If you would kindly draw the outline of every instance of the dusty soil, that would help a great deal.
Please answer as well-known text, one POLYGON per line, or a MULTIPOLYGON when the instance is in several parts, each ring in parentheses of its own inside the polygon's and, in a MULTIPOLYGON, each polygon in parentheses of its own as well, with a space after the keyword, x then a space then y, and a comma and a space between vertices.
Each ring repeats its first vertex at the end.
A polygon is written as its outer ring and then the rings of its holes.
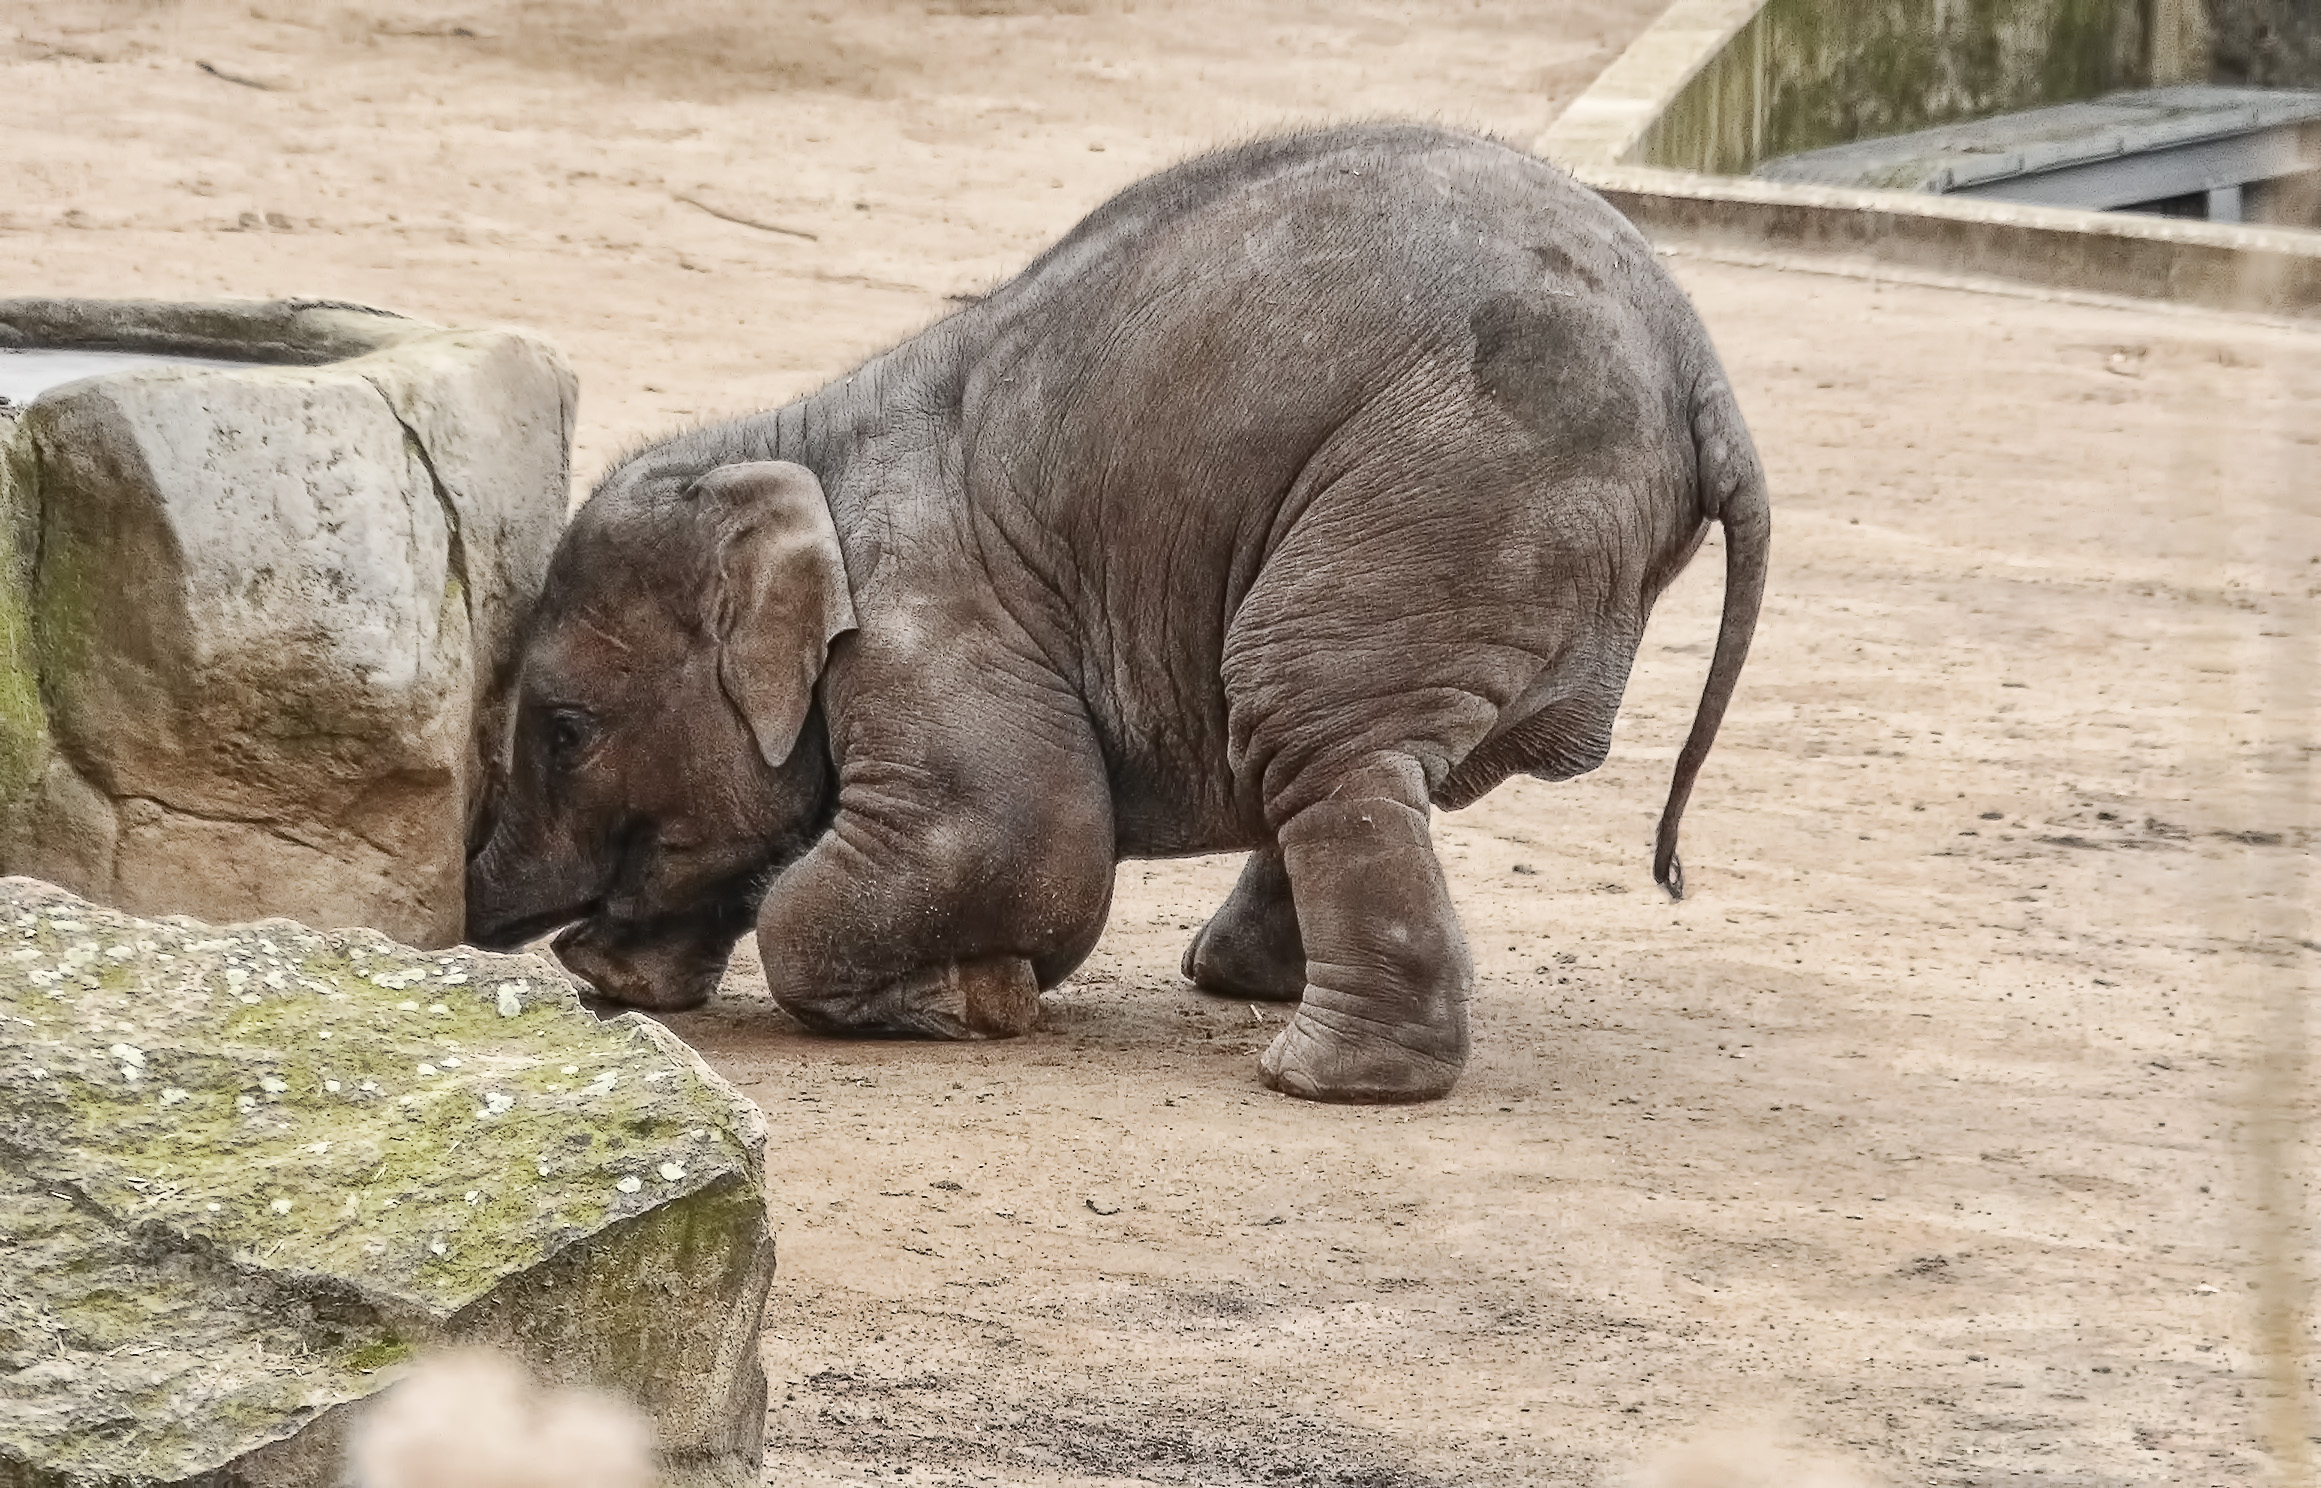
MULTIPOLYGON (((1228 860, 1124 866, 1112 932, 1026 1040, 971 1048, 819 1042, 783 1023, 744 964, 718 1003, 675 1024, 770 1112, 783 1259, 769 1330, 771 1483, 1605 1484, 1675 1443, 1749 1429, 1890 1483, 2229 1484, 2267 1474, 2257 1255, 2270 1220, 2301 1224, 2305 1160, 2260 1170, 2250 1114, 2266 1090, 2303 1093, 2315 585, 2321 578, 2321 337, 2259 323, 1677 256, 1669 260, 1720 339, 1776 481, 1778 568, 1756 659, 1688 823, 1689 901, 1651 892, 1646 840, 1714 629, 1714 550, 1662 606, 1608 766, 1564 787, 1519 781, 1438 827, 1479 964, 1477 1060, 1453 1100, 1414 1111, 1315 1109, 1264 1092, 1252 1067, 1280 1012, 1201 998, 1176 977, 1181 944, 1231 882, 1228 860)), ((1383 114, 1439 117, 1529 139, 1644 21, 1651 0, 1561 4, 703 4, 242 5, 45 0, 0 22, 0 293, 349 297, 445 321, 521 321, 566 347, 584 382, 581 474, 641 436, 807 389, 1001 276, 1117 186, 1192 149, 1286 122, 1383 114)))

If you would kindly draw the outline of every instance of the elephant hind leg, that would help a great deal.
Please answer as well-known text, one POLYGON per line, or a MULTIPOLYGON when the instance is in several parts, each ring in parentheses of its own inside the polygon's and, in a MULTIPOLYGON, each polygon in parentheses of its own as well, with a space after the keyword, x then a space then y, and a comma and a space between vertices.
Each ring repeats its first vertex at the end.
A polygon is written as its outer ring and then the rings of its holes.
POLYGON ((1596 770, 1607 757, 1634 656, 1637 632, 1626 627, 1607 627, 1593 635, 1568 658, 1547 670, 1503 714, 1501 719, 1433 792, 1434 804, 1450 810, 1462 809, 1519 771, 1553 783, 1596 770))
POLYGON ((1293 815, 1278 832, 1306 949, 1308 982, 1297 1012, 1260 1061, 1266 1083, 1293 1097, 1349 1103, 1395 1103, 1436 1099, 1451 1090, 1467 1058, 1472 965, 1429 834, 1425 799, 1413 765, 1403 786, 1369 794, 1358 780, 1293 815))
POLYGON ((1302 996, 1305 983, 1305 957, 1288 874, 1278 847, 1252 851, 1230 896, 1195 935, 1183 957, 1183 974, 1204 992, 1250 1000, 1294 1002, 1302 996))

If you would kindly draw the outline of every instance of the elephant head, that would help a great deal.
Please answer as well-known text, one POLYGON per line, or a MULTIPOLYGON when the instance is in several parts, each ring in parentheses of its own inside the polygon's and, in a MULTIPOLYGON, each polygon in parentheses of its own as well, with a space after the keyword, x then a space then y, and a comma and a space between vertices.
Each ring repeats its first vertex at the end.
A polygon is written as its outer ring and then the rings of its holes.
POLYGON ((836 786, 815 694, 832 642, 855 625, 843 555, 821 485, 808 469, 785 461, 730 464, 701 473, 648 457, 614 472, 562 536, 523 639, 498 787, 467 865, 467 938, 481 947, 512 947, 564 926, 556 954, 609 1001, 667 1011, 697 1005, 713 991, 732 945, 749 926, 769 875, 806 848, 829 822, 836 786))

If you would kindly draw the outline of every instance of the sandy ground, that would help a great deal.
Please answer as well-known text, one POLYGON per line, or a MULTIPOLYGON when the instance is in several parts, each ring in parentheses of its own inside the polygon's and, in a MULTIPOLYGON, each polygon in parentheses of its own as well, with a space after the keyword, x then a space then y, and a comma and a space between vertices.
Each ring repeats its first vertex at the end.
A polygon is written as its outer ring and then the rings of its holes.
MULTIPOLYGON (((2313 600, 2321 575, 2321 336, 2262 323, 1676 257, 1669 260, 1719 338, 1775 479, 1777 575, 1747 683, 1687 823, 1692 899, 1673 906, 1650 889, 1646 842, 1714 629, 1714 549, 1662 606, 1607 767, 1564 787, 1519 781, 1437 827, 1480 967, 1475 1064, 1452 1100, 1407 1112, 1311 1108, 1264 1092, 1252 1067, 1281 1014, 1194 995, 1175 974, 1182 943, 1231 882, 1231 861, 1125 865, 1107 940, 1024 1041, 971 1048, 818 1042, 783 1024, 745 963, 711 1009, 674 1022, 772 1116, 771 1193, 784 1251, 768 1332, 770 1483, 1607 1484, 1689 1440, 1729 1467, 1783 1442, 1868 1483, 2211 1484, 2267 1478, 2257 1255, 2267 1223, 2302 1223, 2305 1152, 2264 1188, 2250 1112, 2265 1089, 2299 1094, 2312 832, 2313 600)), ((583 376, 582 475, 640 436, 802 392, 1006 273, 1116 186, 1202 145, 1299 120, 1418 114, 1531 138, 1644 21, 1650 3, 729 4, 223 5, 45 0, 0 20, 0 293, 349 297, 445 321, 519 321, 557 340, 583 376)))

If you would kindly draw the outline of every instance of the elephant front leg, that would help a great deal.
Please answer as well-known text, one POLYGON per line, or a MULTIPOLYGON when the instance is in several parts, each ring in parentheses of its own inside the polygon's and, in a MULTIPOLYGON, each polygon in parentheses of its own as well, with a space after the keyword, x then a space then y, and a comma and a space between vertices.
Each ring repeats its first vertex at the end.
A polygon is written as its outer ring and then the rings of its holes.
POLYGON ((1467 1058, 1471 962, 1431 842, 1424 813, 1400 801, 1376 798, 1327 800, 1299 812, 1278 834, 1306 954, 1305 984, 1300 1009, 1262 1057, 1261 1073, 1272 1088, 1306 1099, 1354 1103, 1400 1103, 1438 1098, 1451 1090, 1467 1058))
POLYGON ((1278 847, 1252 851, 1229 898, 1195 935, 1182 960, 1183 974, 1201 989, 1218 995, 1266 1001, 1297 1001, 1303 994, 1305 983, 1305 953, 1286 867, 1278 847))
POLYGON ((1035 802, 993 797, 897 801, 863 792, 842 806, 829 832, 770 886, 758 918, 759 947, 770 991, 779 1005, 817 1032, 978 1040, 1016 1036, 1032 1028, 1042 988, 1055 985, 1092 950, 1108 911, 1112 877, 1109 801, 1099 788, 1070 790, 1065 762, 1056 762, 1038 777, 1055 792, 1035 802))

